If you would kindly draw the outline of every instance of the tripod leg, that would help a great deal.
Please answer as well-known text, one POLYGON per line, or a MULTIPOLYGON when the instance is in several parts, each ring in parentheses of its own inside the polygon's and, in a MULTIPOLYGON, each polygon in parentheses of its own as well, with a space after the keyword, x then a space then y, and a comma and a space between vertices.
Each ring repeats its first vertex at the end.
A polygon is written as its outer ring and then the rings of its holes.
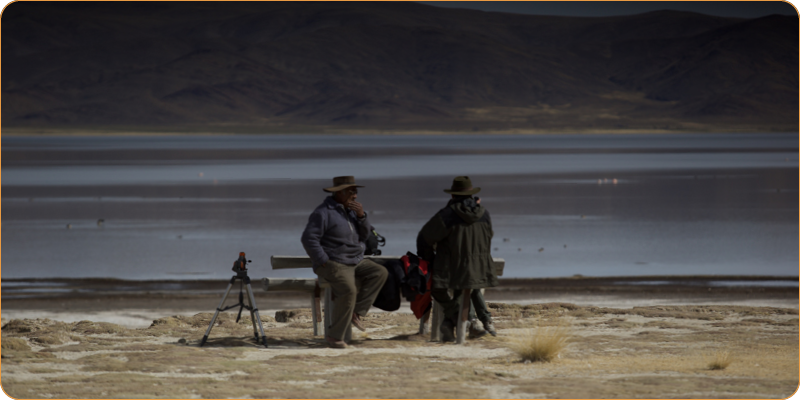
POLYGON ((204 345, 207 340, 213 326, 218 315, 221 310, 234 282, 230 282, 228 286, 225 293, 222 298, 219 304, 213 317, 212 318, 208 328, 202 340, 201 339, 200 348, 204 345))
POLYGON ((248 305, 248 309, 250 313, 251 318, 251 322, 253 326, 254 334, 257 343, 259 340, 259 334, 256 326, 256 322, 254 309, 255 307, 254 303, 251 302, 250 292, 249 290, 251 290, 249 286, 248 285, 248 295, 247 299, 248 305))
POLYGON ((264 331, 263 327, 258 311, 250 284, 248 282, 247 287, 248 293, 250 300, 252 312, 255 316, 255 321, 257 322, 260 329, 262 344, 267 348, 267 340, 264 331))
POLYGON ((244 302, 243 301, 243 292, 242 294, 241 289, 240 287, 239 299, 239 303, 240 307, 237 315, 236 322, 238 323, 241 317, 242 311, 245 306, 244 302))

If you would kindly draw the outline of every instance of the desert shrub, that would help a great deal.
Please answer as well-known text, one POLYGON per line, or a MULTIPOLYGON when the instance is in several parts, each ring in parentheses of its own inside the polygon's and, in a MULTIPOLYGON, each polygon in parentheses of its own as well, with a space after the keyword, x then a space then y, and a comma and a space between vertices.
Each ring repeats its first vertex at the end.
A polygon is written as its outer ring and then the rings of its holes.
POLYGON ((629 329, 637 327, 639 324, 627 321, 625 318, 612 318, 607 321, 603 323, 610 328, 619 329, 629 329))
POLYGON ((301 309, 283 310, 275 312, 275 321, 284 323, 291 322, 297 322, 312 321, 312 312, 310 308, 306 309, 301 309))
POLYGON ((559 311, 563 309, 572 311, 573 310, 577 310, 582 308, 571 303, 566 303, 556 302, 554 303, 546 303, 535 305, 531 305, 535 308, 543 310, 555 310, 559 311))
POLYGON ((549 362, 558 356, 561 351, 565 349, 571 336, 569 326, 566 322, 562 321, 556 325, 544 326, 540 323, 538 327, 526 330, 521 333, 516 335, 511 338, 509 347, 525 361, 542 361, 549 362))
POLYGON ((174 317, 168 317, 160 318, 155 320, 151 323, 150 327, 165 326, 174 327, 178 327, 186 325, 185 323, 178 318, 173 316, 174 317))
POLYGON ((741 320, 743 321, 741 322, 749 322, 757 324, 772 324, 776 321, 770 320, 772 319, 760 318, 746 318, 741 320))
POLYGON ((2 343, 0 346, 4 350, 8 349, 9 350, 13 350, 30 351, 31 349, 30 347, 24 339, 9 337, 2 339, 2 343))
POLYGON ((8 333, 17 334, 21 334, 33 332, 37 330, 35 323, 35 321, 28 319, 21 320, 19 319, 14 319, 3 325, 2 330, 4 334, 8 333))
POLYGON ((491 310, 495 319, 501 319, 514 320, 535 317, 548 317, 562 315, 569 312, 578 312, 583 308, 570 303, 545 303, 524 305, 500 303, 487 303, 487 307, 491 310))
MULTIPOLYGON (((207 328, 214 314, 215 313, 210 313, 199 313, 192 316, 177 315, 158 319, 153 321, 151 328, 160 326, 173 327, 207 328)), ((230 318, 229 314, 228 313, 219 313, 216 323, 218 324, 230 318)))
POLYGON ((60 345, 64 343, 63 339, 61 335, 53 334, 45 334, 34 337, 30 340, 39 344, 48 345, 60 345))
POLYGON ((127 331, 127 329, 119 325, 105 322, 96 322, 85 320, 75 323, 72 329, 73 332, 80 333, 85 335, 90 334, 107 334, 122 333, 127 331))
POLYGON ((728 350, 720 350, 713 355, 708 363, 708 369, 713 370, 724 370, 734 361, 732 353, 728 350))
POLYGON ((597 314, 588 309, 576 309, 578 310, 573 310, 568 313, 569 316, 575 318, 588 318, 595 317, 597 314))
POLYGON ((62 332, 66 332, 71 330, 73 324, 59 321, 55 321, 48 319, 12 319, 5 324, 2 328, 3 335, 27 336, 31 333, 42 334, 59 334, 62 332))
MULTIPOLYGON (((209 325, 213 317, 214 313, 208 312, 200 313, 191 316, 175 316, 171 317, 179 320, 183 323, 193 328, 207 328, 209 325)), ((215 322, 217 324, 231 317, 228 312, 220 312, 215 322)))

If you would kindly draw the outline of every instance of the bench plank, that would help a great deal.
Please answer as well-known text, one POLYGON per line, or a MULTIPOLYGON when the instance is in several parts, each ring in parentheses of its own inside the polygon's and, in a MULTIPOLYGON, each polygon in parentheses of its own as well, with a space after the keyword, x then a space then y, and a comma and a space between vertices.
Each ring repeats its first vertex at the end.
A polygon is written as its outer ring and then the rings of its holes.
MULTIPOLYGON (((288 256, 272 255, 270 261, 273 270, 284 269, 289 269, 312 268, 312 262, 308 256, 288 256)), ((505 260, 502 258, 493 258, 493 267, 497 276, 502 276, 505 264, 505 260)), ((401 256, 382 256, 365 256, 365 258, 373 260, 377 262, 388 260, 398 260, 401 256)))

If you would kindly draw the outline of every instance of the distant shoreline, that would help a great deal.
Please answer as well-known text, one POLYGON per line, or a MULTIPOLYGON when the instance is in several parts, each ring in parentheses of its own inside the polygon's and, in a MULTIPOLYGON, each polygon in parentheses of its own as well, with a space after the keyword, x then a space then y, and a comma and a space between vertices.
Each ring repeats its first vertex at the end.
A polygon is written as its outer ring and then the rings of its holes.
POLYGON ((695 134, 758 133, 772 133, 795 134, 797 127, 787 127, 783 129, 775 129, 775 127, 747 126, 735 125, 737 126, 696 126, 672 129, 634 128, 617 129, 611 128, 583 128, 495 129, 487 128, 479 130, 452 128, 454 129, 423 129, 362 128, 306 127, 258 127, 252 126, 224 127, 74 127, 10 127, 2 128, 2 136, 184 136, 269 135, 365 135, 373 136, 392 135, 402 136, 419 135, 427 136, 468 135, 558 135, 563 134, 596 135, 606 134, 621 135, 652 134, 695 134))
MULTIPOLYGON (((499 286, 486 289, 486 300, 501 301, 526 301, 539 297, 578 296, 604 296, 638 298, 649 298, 655 296, 678 299, 686 296, 716 301, 720 299, 778 299, 798 303, 798 276, 697 275, 693 276, 647 276, 528 278, 501 278, 499 286)), ((230 279, 136 280, 105 278, 31 278, 25 279, 2 279, 2 299, 4 309, 60 309, 60 304, 67 308, 98 307, 104 309, 118 307, 157 307, 161 304, 172 304, 172 308, 183 308, 194 305, 200 299, 220 297, 230 279), (103 298, 102 304, 94 303, 103 298)), ((307 302, 307 294, 291 292, 264 292, 260 277, 253 277, 251 285, 257 297, 271 301, 292 302, 299 301, 301 306, 307 302)))
MULTIPOLYGON (((519 278, 509 277, 500 277, 498 286, 491 289, 500 290, 511 288, 525 288, 541 290, 568 290, 616 287, 634 290, 645 288, 692 288, 725 287, 735 288, 764 287, 763 282, 784 282, 792 284, 778 287, 798 287, 799 276, 759 275, 647 275, 625 276, 590 276, 576 275, 569 277, 519 278), (721 284, 719 282, 737 282, 737 284, 721 284)), ((94 292, 107 290, 129 292, 199 292, 216 289, 221 282, 227 282, 229 278, 179 279, 127 279, 102 277, 74 278, 54 277, 50 278, 5 278, 1 280, 6 293, 13 292, 20 288, 27 290, 32 288, 68 290, 72 292, 94 292)), ((254 286, 260 285, 261 277, 251 277, 254 286)))

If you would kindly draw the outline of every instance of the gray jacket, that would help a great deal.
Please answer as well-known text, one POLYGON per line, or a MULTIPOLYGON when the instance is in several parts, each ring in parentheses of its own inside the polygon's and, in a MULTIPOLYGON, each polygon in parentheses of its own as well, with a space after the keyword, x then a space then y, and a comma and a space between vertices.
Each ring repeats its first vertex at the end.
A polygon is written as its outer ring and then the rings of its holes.
POLYGON ((331 197, 327 197, 322 204, 315 209, 310 216, 306 227, 301 238, 303 246, 312 261, 314 270, 326 263, 329 259, 344 264, 357 264, 363 259, 364 249, 364 243, 368 236, 370 226, 365 212, 364 218, 359 219, 354 211, 346 209, 331 197))

